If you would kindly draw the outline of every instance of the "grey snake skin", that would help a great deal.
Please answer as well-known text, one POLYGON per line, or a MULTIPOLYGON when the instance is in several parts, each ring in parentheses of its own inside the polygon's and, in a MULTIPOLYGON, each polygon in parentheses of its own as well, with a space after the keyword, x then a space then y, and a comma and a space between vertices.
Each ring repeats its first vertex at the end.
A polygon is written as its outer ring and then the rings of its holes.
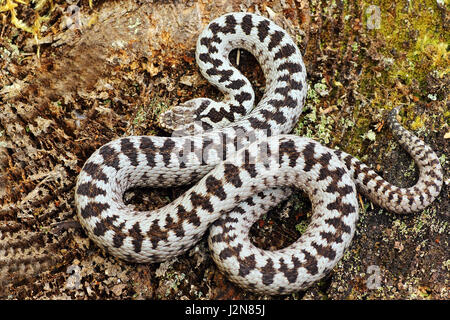
POLYGON ((183 136, 162 137, 154 136, 130 136, 111 141, 95 151, 85 164, 77 180, 75 200, 79 220, 91 239, 114 256, 133 262, 150 263, 163 261, 186 252, 210 229, 208 241, 214 261, 231 280, 248 290, 264 294, 285 294, 306 288, 332 270, 350 244, 358 217, 357 190, 381 207, 396 213, 417 212, 429 205, 439 194, 443 179, 442 170, 436 154, 423 142, 399 125, 396 119, 398 108, 390 112, 387 121, 395 137, 414 159, 419 169, 419 179, 414 186, 407 188, 393 186, 356 158, 341 151, 330 149, 309 138, 287 135, 298 121, 306 96, 306 73, 301 54, 295 43, 284 30, 266 18, 251 13, 230 13, 213 20, 201 34, 197 42, 196 59, 203 76, 224 93, 224 101, 216 102, 206 98, 193 99, 163 114, 162 123, 169 128, 189 132, 183 136), (309 227, 294 244, 276 251, 267 251, 253 246, 248 237, 249 228, 260 216, 291 194, 291 187, 303 189, 311 200, 313 213, 309 227), (166 187, 187 184, 199 181, 183 195, 168 205, 152 211, 136 211, 123 203, 123 194, 128 189, 141 186, 166 187), (254 93, 250 83, 229 61, 228 56, 233 48, 245 48, 258 59, 266 79, 265 94, 254 108, 254 93))

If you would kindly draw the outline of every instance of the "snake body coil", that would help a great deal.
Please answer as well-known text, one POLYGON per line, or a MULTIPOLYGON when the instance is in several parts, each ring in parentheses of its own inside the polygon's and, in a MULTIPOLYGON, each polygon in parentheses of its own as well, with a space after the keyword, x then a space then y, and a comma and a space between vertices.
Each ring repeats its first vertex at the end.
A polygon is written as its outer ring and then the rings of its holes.
POLYGON ((75 195, 78 218, 92 240, 115 256, 130 261, 151 263, 162 261, 187 251, 210 228, 209 244, 215 261, 231 280, 248 289, 259 293, 278 294, 293 292, 307 287, 322 277, 335 266, 351 242, 358 216, 357 190, 382 207, 398 213, 419 211, 431 203, 439 193, 442 183, 442 171, 435 153, 420 140, 400 126, 395 118, 399 109, 394 109, 388 117, 388 123, 402 146, 406 148, 418 165, 420 173, 418 182, 411 188, 398 188, 387 182, 357 159, 343 152, 329 149, 310 139, 288 135, 298 121, 306 96, 306 73, 301 54, 294 42, 284 30, 266 18, 248 13, 230 13, 215 19, 201 34, 197 44, 196 59, 203 75, 224 93, 224 101, 216 102, 206 98, 193 99, 165 113, 161 119, 167 127, 201 133, 178 137, 134 136, 117 139, 96 150, 85 164, 78 178, 75 195), (294 244, 277 251, 266 251, 254 246, 248 238, 248 229, 262 214, 291 194, 291 187, 303 189, 311 199, 313 215, 307 230, 294 244), (182 196, 166 206, 152 211, 136 211, 125 205, 122 198, 127 189, 140 186, 166 187, 187 184, 198 180, 196 184, 182 196), (254 108, 254 92, 248 80, 229 62, 228 55, 233 48, 247 49, 258 59, 266 79, 265 94, 254 108))

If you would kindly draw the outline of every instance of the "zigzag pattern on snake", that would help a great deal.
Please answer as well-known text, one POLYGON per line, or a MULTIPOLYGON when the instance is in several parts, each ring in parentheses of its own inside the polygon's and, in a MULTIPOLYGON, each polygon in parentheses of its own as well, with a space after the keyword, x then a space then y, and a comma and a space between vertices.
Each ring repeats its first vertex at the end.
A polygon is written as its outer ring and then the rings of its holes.
POLYGON ((439 193, 442 185, 442 169, 435 153, 420 140, 400 126, 396 119, 398 108, 393 110, 388 117, 388 124, 401 145, 411 154, 419 168, 419 181, 411 188, 399 188, 389 183, 357 159, 341 151, 332 150, 311 139, 288 135, 298 121, 306 96, 306 73, 301 54, 295 43, 284 30, 266 18, 251 13, 230 13, 215 19, 200 35, 197 43, 196 60, 203 75, 225 95, 223 101, 216 102, 206 98, 194 99, 165 113, 162 117, 163 124, 169 128, 187 130, 191 135, 173 137, 133 136, 117 139, 96 150, 85 164, 78 178, 75 195, 78 217, 90 238, 113 255, 129 261, 152 263, 162 261, 188 251, 210 227, 208 242, 215 262, 232 280, 248 290, 268 294, 283 294, 304 289, 325 275, 336 265, 351 242, 358 216, 357 190, 380 206, 396 213, 417 212, 430 204, 439 193), (261 215, 291 194, 291 188, 302 188, 312 201, 313 215, 307 229, 294 244, 276 251, 266 251, 254 246, 248 238, 248 230, 261 215), (125 190, 139 186, 166 187, 186 184, 199 181, 182 196, 164 207, 151 211, 136 211, 125 205, 122 198, 125 190), (233 48, 245 48, 258 59, 266 79, 265 94, 254 108, 254 93, 250 83, 229 61, 228 56, 233 48), (192 128, 194 122, 201 124, 192 128))

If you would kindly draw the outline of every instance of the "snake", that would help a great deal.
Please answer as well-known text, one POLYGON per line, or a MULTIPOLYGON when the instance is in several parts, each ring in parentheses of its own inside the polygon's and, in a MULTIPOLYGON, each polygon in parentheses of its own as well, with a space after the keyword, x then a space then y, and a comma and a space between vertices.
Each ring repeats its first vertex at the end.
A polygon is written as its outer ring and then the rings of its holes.
POLYGON ((400 107, 393 108, 388 115, 386 121, 396 140, 413 158, 419 170, 418 180, 413 186, 405 188, 395 187, 358 159, 340 150, 331 149, 310 138, 289 134, 298 122, 307 94, 306 70, 299 48, 284 29, 265 17, 248 12, 234 12, 220 16, 209 23, 197 40, 195 55, 201 74, 224 94, 221 101, 204 98, 195 98, 172 108, 161 115, 161 124, 175 131, 170 137, 154 136, 125 136, 104 144, 89 157, 79 173, 75 188, 75 202, 78 219, 89 237, 100 247, 117 258, 136 263, 158 263, 180 255, 192 247, 209 231, 208 242, 212 258, 219 268, 232 281, 246 290, 267 295, 287 294, 306 289, 329 273, 342 258, 354 235, 359 212, 357 192, 363 195, 382 208, 398 214, 417 212, 428 206, 440 193, 444 176, 438 157, 428 145, 400 125, 398 120, 400 107), (307 228, 295 242, 286 247, 275 250, 264 250, 254 245, 249 237, 249 228, 263 215, 298 189, 303 190, 311 201, 312 215, 307 228), (129 189, 139 187, 172 187, 182 185, 192 185, 186 192, 169 204, 153 210, 139 211, 124 203, 123 195, 129 189), (251 83, 230 61, 230 51, 243 48, 256 57, 266 81, 263 97, 255 104, 255 96, 251 83))

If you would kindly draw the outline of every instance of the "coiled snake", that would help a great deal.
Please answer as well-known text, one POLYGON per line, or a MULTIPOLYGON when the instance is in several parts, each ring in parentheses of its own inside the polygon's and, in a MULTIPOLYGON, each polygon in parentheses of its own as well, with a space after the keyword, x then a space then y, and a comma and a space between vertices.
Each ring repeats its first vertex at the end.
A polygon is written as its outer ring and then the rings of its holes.
POLYGON ((113 255, 129 261, 148 263, 159 262, 188 251, 210 227, 208 242, 215 262, 232 280, 248 290, 269 294, 283 294, 304 289, 322 277, 333 268, 351 242, 358 216, 357 190, 383 208, 398 213, 419 211, 429 205, 439 193, 442 185, 442 169, 435 153, 419 139, 401 127, 395 119, 399 109, 394 109, 388 117, 389 126, 400 143, 413 157, 420 170, 419 181, 411 188, 399 188, 390 184, 357 159, 341 151, 332 150, 311 139, 288 135, 298 121, 306 96, 306 73, 301 54, 295 43, 284 30, 266 18, 251 13, 230 13, 214 19, 200 35, 197 43, 196 60, 203 75, 225 95, 223 101, 216 102, 206 98, 193 99, 163 114, 162 121, 167 127, 191 133, 184 136, 161 137, 155 136, 131 136, 114 140, 95 151, 85 164, 78 178, 75 195, 78 217, 90 238, 113 255), (291 194, 291 187, 303 189, 311 200, 313 213, 310 224, 300 238, 290 246, 276 251, 266 251, 254 246, 248 238, 248 229, 262 214, 291 194), (136 211, 125 205, 122 196, 127 189, 139 186, 167 187, 187 184, 198 180, 196 184, 183 195, 164 207, 151 211, 136 211), (236 47, 246 49, 258 59, 266 79, 265 94, 254 108, 254 93, 250 83, 228 60, 229 52, 236 47))

